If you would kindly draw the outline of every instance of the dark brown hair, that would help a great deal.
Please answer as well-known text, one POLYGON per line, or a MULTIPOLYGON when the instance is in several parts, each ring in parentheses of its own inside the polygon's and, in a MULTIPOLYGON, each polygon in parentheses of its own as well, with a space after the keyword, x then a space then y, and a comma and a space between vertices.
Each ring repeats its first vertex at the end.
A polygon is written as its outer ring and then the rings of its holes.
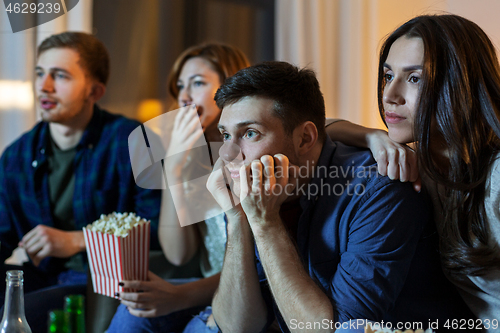
POLYGON ((205 43, 203 44, 193 46, 187 49, 177 58, 169 75, 168 80, 168 90, 172 97, 177 99, 179 91, 177 84, 181 70, 186 62, 189 58, 199 57, 208 61, 214 70, 219 76, 221 84, 226 78, 233 75, 239 70, 248 67, 250 64, 244 53, 236 47, 220 43, 205 43))
POLYGON ((291 134, 296 127, 307 121, 313 122, 317 127, 319 139, 324 140, 326 136, 325 128, 325 106, 323 96, 320 90, 319 83, 313 71, 305 68, 300 69, 286 62, 271 61, 255 65, 241 70, 226 80, 216 93, 215 98, 218 107, 222 109, 226 106, 237 102, 245 97, 262 97, 274 101, 274 115, 280 119, 287 134, 291 134))
POLYGON ((80 55, 80 64, 85 71, 93 78, 106 85, 109 77, 110 65, 108 52, 103 43, 94 36, 86 33, 78 32, 64 32, 64 33, 53 35, 45 39, 39 46, 37 50, 38 57, 44 52, 53 48, 69 48, 74 50, 80 55))
POLYGON ((490 236, 485 208, 485 188, 489 170, 500 147, 500 69, 495 49, 488 37, 478 25, 462 17, 454 15, 426 15, 413 18, 394 31, 385 41, 381 49, 378 70, 378 102, 380 114, 384 118, 383 100, 384 80, 383 66, 393 43, 402 36, 421 39, 424 46, 424 60, 419 100, 415 112, 414 134, 421 171, 446 189, 443 201, 443 221, 437 221, 441 237, 441 248, 445 268, 453 274, 482 274, 491 268, 500 266, 500 256, 498 250, 489 243, 490 236), (435 143, 442 144, 449 153, 449 164, 445 171, 436 163, 435 143))

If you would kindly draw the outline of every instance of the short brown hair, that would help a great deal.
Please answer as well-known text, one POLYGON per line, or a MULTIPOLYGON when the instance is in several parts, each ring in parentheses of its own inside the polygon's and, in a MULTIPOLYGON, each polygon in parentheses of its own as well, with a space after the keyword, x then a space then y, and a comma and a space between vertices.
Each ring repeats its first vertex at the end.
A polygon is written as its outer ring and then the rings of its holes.
POLYGON ((177 59, 174 64, 171 72, 168 78, 168 90, 172 97, 177 99, 179 91, 177 85, 180 73, 184 65, 189 58, 199 57, 208 61, 211 65, 214 71, 218 73, 222 85, 225 79, 233 75, 239 70, 250 66, 248 59, 242 51, 235 47, 230 45, 219 43, 205 43, 203 44, 193 46, 185 50, 177 59))
POLYGON ((261 63, 241 70, 226 80, 216 93, 215 98, 217 105, 221 110, 226 106, 236 103, 246 97, 255 97, 266 98, 274 101, 273 114, 282 121, 285 133, 291 135, 296 127, 307 121, 313 122, 318 130, 318 137, 321 142, 326 138, 325 125, 325 108, 324 99, 316 75, 312 70, 305 68, 299 68, 286 62, 272 61, 261 63))
POLYGON ((66 32, 54 35, 53 35, 45 39, 39 46, 37 50, 37 55, 38 57, 44 52, 53 48, 69 48, 74 50, 80 55, 80 64, 84 70, 86 70, 91 77, 106 85, 109 77, 109 71, 110 64, 108 51, 107 50, 103 43, 94 36, 90 34, 79 32, 66 32))

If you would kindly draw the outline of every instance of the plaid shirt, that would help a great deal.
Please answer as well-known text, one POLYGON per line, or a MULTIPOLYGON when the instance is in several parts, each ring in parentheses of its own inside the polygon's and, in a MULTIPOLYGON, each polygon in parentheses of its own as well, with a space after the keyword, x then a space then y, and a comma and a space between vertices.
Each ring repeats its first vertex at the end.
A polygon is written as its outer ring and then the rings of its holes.
MULTIPOLYGON (((93 116, 78 145, 74 163, 75 177, 75 188, 73 198, 73 209, 76 231, 97 219, 102 215, 114 212, 136 212, 139 216, 151 220, 151 239, 153 248, 159 248, 157 233, 161 196, 161 190, 148 190, 138 187, 134 181, 128 149, 128 136, 141 123, 101 110, 95 105, 93 116)), ((1 263, 10 256, 22 237, 33 228, 40 224, 54 226, 49 198, 48 167, 46 152, 50 142, 49 125, 41 121, 30 131, 26 133, 6 149, 0 160, 0 236, 1 246, 0 257, 1 263)), ((39 267, 42 271, 58 274, 63 268, 64 260, 53 258, 45 258, 39 267)))

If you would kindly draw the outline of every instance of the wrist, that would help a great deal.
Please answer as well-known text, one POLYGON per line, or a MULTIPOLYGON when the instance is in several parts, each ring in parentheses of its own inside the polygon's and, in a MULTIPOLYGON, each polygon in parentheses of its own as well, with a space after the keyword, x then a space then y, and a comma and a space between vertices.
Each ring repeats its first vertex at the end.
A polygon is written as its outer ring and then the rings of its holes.
POLYGON ((181 179, 182 169, 182 165, 179 161, 175 160, 171 157, 167 157, 164 161, 165 161, 164 168, 165 168, 165 172, 168 176, 169 179, 174 180, 179 180, 181 179))
POLYGON ((245 237, 245 235, 251 235, 251 230, 247 219, 245 215, 243 213, 243 216, 240 215, 232 216, 233 217, 227 216, 227 233, 228 238, 233 238, 233 236, 241 237, 241 236, 245 237))
POLYGON ((249 224, 251 228, 253 234, 255 238, 261 237, 269 234, 275 231, 280 229, 283 225, 279 213, 274 214, 267 214, 267 216, 250 219, 249 217, 249 224))
POLYGON ((384 138, 388 136, 388 134, 386 131, 379 129, 371 129, 366 133, 365 137, 367 148, 371 149, 374 142, 376 140, 379 138, 384 137, 384 138))
POLYGON ((74 247, 76 250, 75 254, 86 250, 85 240, 84 238, 83 231, 74 231, 73 234, 73 243, 74 247))
POLYGON ((228 223, 246 222, 247 218, 244 212, 239 205, 235 207, 232 207, 232 208, 225 211, 226 216, 228 221, 228 223))
POLYGON ((195 297, 196 291, 194 289, 194 293, 189 283, 185 283, 187 284, 182 284, 174 287, 176 298, 178 300, 175 305, 173 312, 182 310, 197 306, 195 297))

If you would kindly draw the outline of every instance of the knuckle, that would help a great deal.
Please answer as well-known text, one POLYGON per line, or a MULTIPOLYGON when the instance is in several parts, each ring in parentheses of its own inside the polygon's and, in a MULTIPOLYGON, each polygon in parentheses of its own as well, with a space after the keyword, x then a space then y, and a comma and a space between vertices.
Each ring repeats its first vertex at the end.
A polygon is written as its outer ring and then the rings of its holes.
POLYGON ((252 161, 251 165, 252 169, 260 169, 261 165, 262 165, 260 160, 256 160, 252 161))

